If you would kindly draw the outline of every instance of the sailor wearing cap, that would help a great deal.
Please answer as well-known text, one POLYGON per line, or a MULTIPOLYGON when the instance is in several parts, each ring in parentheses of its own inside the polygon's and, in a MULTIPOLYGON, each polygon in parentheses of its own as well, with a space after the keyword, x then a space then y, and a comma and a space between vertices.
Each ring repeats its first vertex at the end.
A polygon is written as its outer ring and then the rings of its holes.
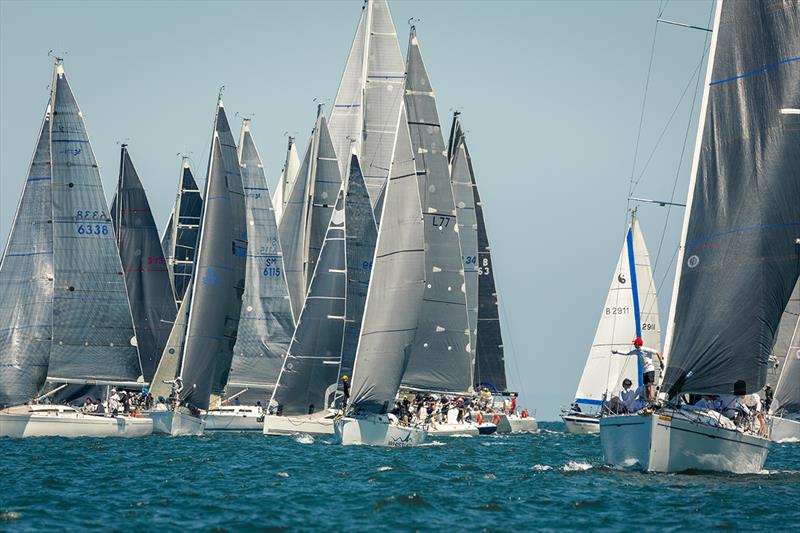
POLYGON ((634 349, 627 352, 620 352, 616 350, 612 350, 612 354, 627 355, 637 355, 643 374, 643 384, 646 388, 648 401, 652 402, 653 398, 653 390, 652 386, 655 380, 655 368, 653 362, 653 355, 657 356, 663 368, 663 358, 658 351, 650 348, 643 347, 643 340, 638 337, 631 342, 634 344, 634 349))

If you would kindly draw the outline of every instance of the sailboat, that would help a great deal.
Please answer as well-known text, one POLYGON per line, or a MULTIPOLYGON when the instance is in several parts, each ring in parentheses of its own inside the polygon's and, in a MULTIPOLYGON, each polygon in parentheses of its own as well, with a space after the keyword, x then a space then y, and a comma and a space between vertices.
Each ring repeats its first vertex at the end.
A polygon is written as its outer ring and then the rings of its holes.
POLYGON ((350 376, 361 328, 365 300, 372 267, 377 231, 369 196, 356 154, 352 154, 348 181, 341 191, 332 215, 308 295, 270 403, 275 413, 267 416, 264 425, 264 434, 333 434, 333 422, 337 385, 340 376, 350 376))
POLYGON ((272 203, 277 224, 279 224, 284 210, 297 176, 300 165, 300 160, 298 155, 294 136, 288 136, 288 141, 285 162, 275 191, 272 198, 272 203))
POLYGON ((779 374, 769 412, 771 419, 771 425, 770 438, 775 442, 800 442, 800 281, 798 281, 788 305, 784 311, 773 352, 780 357, 777 366, 779 374))
POLYGON ((238 331, 226 391, 226 399, 220 407, 205 413, 206 430, 262 431, 266 403, 271 396, 295 327, 290 304, 276 222, 262 162, 252 136, 249 118, 242 123, 238 155, 246 204, 248 229, 246 278, 238 331))
POLYGON ((306 296, 342 180, 339 171, 338 162, 321 103, 317 110, 316 122, 310 141, 287 202, 279 226, 279 239, 282 247, 286 279, 288 284, 292 310, 297 321, 306 296))
POLYGON ((121 148, 120 173, 116 192, 111 204, 111 215, 118 247, 125 275, 125 282, 129 299, 138 349, 145 381, 151 382, 170 333, 177 311, 166 261, 164 257, 157 229, 146 194, 130 157, 127 145, 123 144, 121 148))
POLYGON ((381 200, 388 176, 395 139, 399 109, 403 101, 405 81, 405 66, 387 0, 366 0, 364 4, 331 114, 330 131, 335 151, 339 158, 340 175, 347 176, 350 154, 354 152, 358 156, 374 209, 376 221, 380 222, 381 200))
POLYGON ((167 227, 162 238, 162 250, 167 261, 167 265, 172 283, 176 305, 180 307, 187 289, 190 285, 193 271, 203 206, 203 201, 197 184, 191 172, 188 157, 183 156, 176 200, 167 227))
POLYGON ((642 371, 636 356, 624 356, 612 354, 612 350, 628 352, 633 338, 642 338, 645 346, 660 351, 660 327, 656 293, 648 251, 637 215, 634 209, 607 295, 584 369, 571 408, 562 412, 561 417, 570 433, 600 433, 600 415, 604 405, 612 399, 612 395, 620 391, 623 380, 628 379, 638 388, 643 385, 642 371))
POLYGON ((22 437, 41 436, 112 436, 131 437, 149 435, 152 431, 152 421, 124 416, 98 416, 82 413, 67 405, 46 405, 26 402, 42 400, 70 384, 91 384, 142 387, 144 383, 114 230, 108 214, 97 162, 94 157, 81 113, 67 80, 62 62, 59 58, 56 62, 49 103, 26 183, 0 268, 0 336, 0 403, 7 407, 0 412, 0 436, 22 437), (50 390, 36 398, 46 383, 50 390))
POLYGON ((661 385, 661 403, 639 415, 617 415, 601 417, 601 443, 607 464, 658 472, 697 470, 748 473, 761 472, 769 449, 769 439, 743 409, 734 421, 711 409, 681 409, 681 399, 688 394, 719 395, 725 405, 737 404, 735 398, 760 391, 766 383, 768 362, 779 322, 800 274, 800 149, 800 130, 797 126, 800 87, 800 10, 794 5, 774 6, 765 2, 738 2, 718 0, 686 212, 678 256, 678 264, 666 340, 668 364, 661 385))
POLYGON ((151 388, 154 397, 169 398, 170 403, 160 402, 147 415, 153 419, 155 431, 172 435, 195 435, 204 433, 205 423, 199 411, 218 406, 228 380, 236 340, 245 281, 247 242, 244 195, 236 145, 231 132, 220 96, 217 103, 197 252, 191 286, 182 302, 151 388))
POLYGON ((360 335, 353 368, 351 394, 346 406, 346 415, 334 421, 335 436, 343 445, 360 444, 383 446, 416 446, 424 441, 428 431, 423 427, 405 426, 391 413, 409 357, 419 321, 425 281, 424 224, 411 139, 405 107, 401 106, 389 180, 385 190, 380 224, 360 335))

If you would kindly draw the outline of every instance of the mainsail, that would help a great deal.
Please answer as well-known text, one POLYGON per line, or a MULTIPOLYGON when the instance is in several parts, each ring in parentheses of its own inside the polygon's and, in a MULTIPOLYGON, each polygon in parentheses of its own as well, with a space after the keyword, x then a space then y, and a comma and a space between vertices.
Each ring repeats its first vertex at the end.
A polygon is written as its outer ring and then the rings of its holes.
POLYGON ((50 137, 52 93, 45 113, 36 147, 0 266, 0 407, 25 403, 34 397, 45 381, 50 353, 52 329, 53 267, 52 202, 51 198, 50 137))
POLYGON ((800 107, 800 10, 795 3, 742 2, 724 1, 718 7, 692 173, 667 338, 668 366, 662 387, 672 396, 682 392, 721 394, 759 391, 766 382, 768 363, 780 319, 800 274, 800 161, 798 116, 800 107))
POLYGON ((221 396, 228 379, 237 333, 244 286, 247 249, 247 237, 245 215, 245 201, 236 147, 222 104, 219 99, 209 163, 200 235, 194 276, 184 352, 180 372, 183 388, 181 399, 202 409, 208 409, 211 395, 221 396))
POLYGON ((350 403, 351 407, 374 413, 385 413, 391 409, 407 364, 418 323, 425 282, 425 257, 423 231, 423 221, 413 152, 405 108, 401 107, 390 175, 383 204, 382 223, 379 229, 371 280, 369 285, 361 334, 354 365, 350 403))
POLYGON ((277 186, 272 198, 272 202, 276 220, 279 225, 284 210, 297 176, 300 165, 300 160, 298 155, 294 136, 288 136, 288 141, 286 157, 277 186))
POLYGON ((232 388, 245 389, 257 389, 259 395, 270 395, 278 376, 294 330, 294 322, 290 304, 276 222, 262 162, 250 131, 249 120, 244 120, 242 127, 239 145, 239 158, 247 211, 248 236, 247 249, 247 273, 238 332, 228 384, 227 395, 233 392, 232 388))
POLYGON ((141 376, 141 366, 135 343, 134 331, 121 263, 96 161, 89 142, 82 116, 66 78, 63 67, 60 63, 56 68, 51 140, 54 264, 53 339, 48 376, 50 382, 135 383, 141 376))
POLYGON ((346 224, 343 192, 340 190, 330 221, 305 303, 283 364, 271 403, 277 405, 278 415, 301 415, 312 414, 325 410, 331 404, 336 391, 344 330, 347 269, 345 247, 346 224))
POLYGON ((190 169, 188 158, 184 157, 182 163, 182 168, 179 180, 179 187, 174 208, 162 240, 162 249, 167 262, 175 296, 176 303, 179 307, 187 290, 191 283, 203 204, 199 189, 190 169))
POLYGON ((352 154, 345 198, 347 282, 346 318, 340 370, 340 375, 351 375, 362 325, 365 303, 372 270, 377 236, 377 229, 368 191, 363 178, 357 155, 352 154))
POLYGON ((783 355, 780 366, 781 372, 774 393, 774 398, 770 410, 774 413, 791 413, 796 414, 800 413, 800 281, 798 281, 791 299, 783 315, 779 332, 779 340, 776 344, 776 355, 780 349, 783 355), (778 345, 783 344, 784 336, 788 333, 789 338, 784 352, 778 345))
POLYGON ((660 350, 660 328, 655 287, 648 253, 638 220, 634 211, 616 267, 587 360, 575 396, 575 402, 585 408, 596 409, 609 398, 608 394, 618 392, 624 379, 629 379, 636 385, 642 385, 642 370, 636 357, 611 354, 613 350, 629 352, 634 338, 641 337, 646 347, 660 350))
MULTIPOLYGON (((339 158, 340 174, 346 176, 351 155, 353 151, 358 155, 373 207, 377 207, 389 172, 399 109, 402 102, 405 73, 405 66, 387 0, 367 0, 362 10, 356 32, 340 84, 331 116, 330 127, 335 150, 339 158)), ((380 214, 376 208, 376 219, 380 214)))
POLYGON ((415 160, 422 214, 424 218, 425 258, 425 290, 418 328, 403 381, 403 386, 411 389, 447 392, 466 392, 472 387, 472 363, 465 291, 465 278, 462 264, 456 214, 445 146, 440 126, 434 93, 420 53, 416 32, 412 29, 409 40, 405 105, 408 111, 408 122, 415 160))
POLYGON ((177 311, 170 280, 157 229, 146 194, 129 155, 127 145, 123 144, 121 150, 120 172, 117 189, 110 209, 119 251, 125 275, 125 282, 145 381, 151 382, 170 333, 177 311))
POLYGON ((279 226, 280 241, 283 248, 286 273, 293 313, 298 318, 313 274, 337 195, 342 183, 335 153, 324 114, 319 105, 315 127, 310 144, 292 190, 279 226))

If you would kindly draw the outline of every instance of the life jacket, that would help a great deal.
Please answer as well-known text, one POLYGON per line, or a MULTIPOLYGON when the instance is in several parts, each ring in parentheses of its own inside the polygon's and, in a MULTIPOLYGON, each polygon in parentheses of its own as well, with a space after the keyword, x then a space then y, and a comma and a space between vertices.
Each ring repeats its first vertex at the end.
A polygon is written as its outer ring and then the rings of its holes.
POLYGON ((496 413, 495 413, 492 419, 493 424, 498 425, 499 425, 500 421, 500 416, 496 413))
POLYGON ((479 411, 477 415, 476 420, 479 425, 483 424, 483 417, 481 412, 479 411))

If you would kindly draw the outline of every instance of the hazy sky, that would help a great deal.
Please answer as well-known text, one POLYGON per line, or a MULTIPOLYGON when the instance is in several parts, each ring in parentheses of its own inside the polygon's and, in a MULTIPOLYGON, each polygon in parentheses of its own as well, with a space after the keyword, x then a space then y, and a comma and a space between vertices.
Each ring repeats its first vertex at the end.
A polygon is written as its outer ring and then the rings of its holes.
MULTIPOLYGON (((447 135, 453 109, 461 109, 485 210, 500 291, 510 384, 523 393, 523 402, 545 420, 556 419, 559 407, 571 401, 592 339, 625 233, 627 197, 657 16, 700 26, 710 26, 711 0, 643 2, 414 1, 390 2, 403 51, 407 44, 408 18, 417 17, 418 38, 438 100, 441 121, 447 135)), ((217 91, 225 85, 224 101, 234 128, 239 129, 234 113, 255 114, 252 129, 273 186, 284 160, 285 132, 296 134, 302 152, 313 124, 317 99, 333 101, 361 9, 361 0, 138 2, 0 0, 0 241, 7 238, 45 107, 52 73, 51 48, 64 55, 66 71, 84 115, 109 199, 113 193, 119 162, 119 141, 126 142, 160 224, 165 222, 173 203, 181 152, 190 152, 197 178, 204 178, 217 91)), ((635 195, 651 198, 685 200, 699 104, 694 82, 707 32, 659 24, 635 173, 642 176, 635 195)), ((643 204, 639 215, 653 262, 664 239, 655 269, 662 325, 666 324, 682 212, 643 204)))

